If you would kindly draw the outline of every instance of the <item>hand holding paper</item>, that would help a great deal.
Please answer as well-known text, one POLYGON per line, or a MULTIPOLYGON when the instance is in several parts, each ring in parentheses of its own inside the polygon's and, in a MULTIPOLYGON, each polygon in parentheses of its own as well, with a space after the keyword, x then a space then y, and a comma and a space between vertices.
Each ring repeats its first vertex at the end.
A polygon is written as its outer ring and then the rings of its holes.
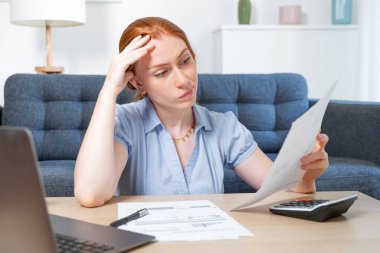
POLYGON ((325 170, 328 166, 328 156, 326 152, 325 151, 325 147, 329 139, 329 137, 325 134, 318 134, 317 137, 316 147, 315 147, 313 152, 305 156, 301 159, 301 169, 304 170, 304 173, 301 179, 301 180, 305 182, 313 180, 321 176, 325 170))

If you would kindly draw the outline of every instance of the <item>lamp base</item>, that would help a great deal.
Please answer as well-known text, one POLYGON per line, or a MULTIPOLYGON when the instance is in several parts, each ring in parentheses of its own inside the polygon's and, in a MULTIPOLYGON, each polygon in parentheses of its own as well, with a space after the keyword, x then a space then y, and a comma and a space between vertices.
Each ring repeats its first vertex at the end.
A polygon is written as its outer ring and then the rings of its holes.
POLYGON ((37 73, 44 74, 62 74, 64 71, 64 67, 52 66, 39 66, 34 68, 37 73))

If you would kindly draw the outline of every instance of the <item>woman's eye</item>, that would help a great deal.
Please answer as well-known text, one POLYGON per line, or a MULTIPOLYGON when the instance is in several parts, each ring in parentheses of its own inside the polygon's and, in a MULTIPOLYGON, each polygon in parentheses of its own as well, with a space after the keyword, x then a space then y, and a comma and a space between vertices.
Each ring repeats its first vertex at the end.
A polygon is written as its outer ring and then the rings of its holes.
POLYGON ((183 62, 184 64, 188 63, 191 59, 191 57, 186 58, 183 62))
POLYGON ((163 71, 161 72, 157 73, 153 76, 160 78, 158 77, 163 77, 166 73, 168 71, 163 71))

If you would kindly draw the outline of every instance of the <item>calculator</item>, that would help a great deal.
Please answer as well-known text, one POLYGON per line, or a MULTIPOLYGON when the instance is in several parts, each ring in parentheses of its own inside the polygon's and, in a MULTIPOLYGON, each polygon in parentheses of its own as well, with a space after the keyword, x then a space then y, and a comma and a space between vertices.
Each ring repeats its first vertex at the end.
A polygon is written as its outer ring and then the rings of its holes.
POLYGON ((270 210, 272 213, 286 216, 303 219, 321 222, 338 216, 346 212, 354 202, 358 198, 357 195, 353 195, 343 198, 334 200, 324 199, 302 198, 297 199, 293 200, 270 207, 270 210))

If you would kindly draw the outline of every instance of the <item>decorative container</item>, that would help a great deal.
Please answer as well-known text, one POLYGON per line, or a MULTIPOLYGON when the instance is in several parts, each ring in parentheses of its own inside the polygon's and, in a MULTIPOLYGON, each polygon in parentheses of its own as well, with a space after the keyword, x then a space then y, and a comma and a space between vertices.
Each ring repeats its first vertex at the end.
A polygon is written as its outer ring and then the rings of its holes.
POLYGON ((332 0, 332 24, 351 24, 352 20, 352 0, 332 0))
POLYGON ((238 18, 239 24, 250 24, 251 14, 251 4, 250 0, 239 0, 238 5, 238 18))
POLYGON ((300 24, 302 23, 301 6, 297 5, 290 5, 286 6, 281 6, 279 9, 279 24, 300 24))

